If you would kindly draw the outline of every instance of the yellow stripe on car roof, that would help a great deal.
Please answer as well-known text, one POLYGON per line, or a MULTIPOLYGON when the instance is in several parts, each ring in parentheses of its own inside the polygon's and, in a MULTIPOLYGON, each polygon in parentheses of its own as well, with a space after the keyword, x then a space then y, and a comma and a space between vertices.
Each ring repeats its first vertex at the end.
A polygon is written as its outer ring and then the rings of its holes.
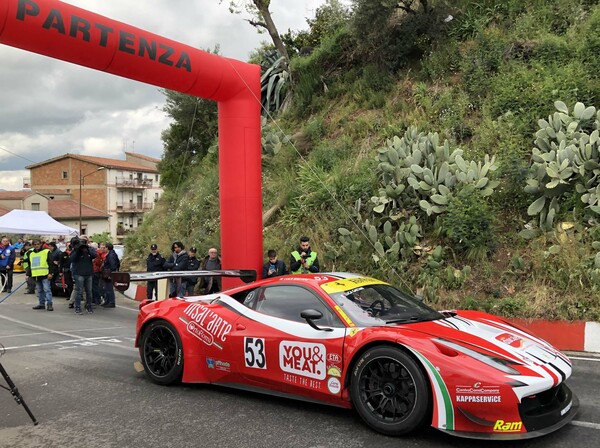
POLYGON ((321 287, 323 290, 329 294, 351 290, 359 287, 374 284, 386 284, 386 283, 377 279, 368 277, 357 277, 353 278, 341 279, 326 283, 322 284, 321 287))

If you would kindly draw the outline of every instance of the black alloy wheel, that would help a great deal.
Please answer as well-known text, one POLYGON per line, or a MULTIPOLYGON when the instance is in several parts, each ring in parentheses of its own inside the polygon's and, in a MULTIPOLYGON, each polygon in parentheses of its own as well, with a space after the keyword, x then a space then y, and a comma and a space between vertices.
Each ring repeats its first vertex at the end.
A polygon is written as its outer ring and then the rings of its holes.
POLYGON ((358 413, 368 425, 377 431, 387 435, 402 435, 417 429, 425 422, 429 412, 430 393, 427 381, 423 373, 414 360, 400 349, 392 347, 376 347, 368 350, 358 359, 352 375, 350 389, 353 403, 358 413))
POLYGON ((152 321, 143 334, 139 350, 143 365, 146 373, 151 380, 159 384, 166 385, 180 381, 183 373, 183 353, 181 340, 179 334, 172 324, 164 320, 152 321))

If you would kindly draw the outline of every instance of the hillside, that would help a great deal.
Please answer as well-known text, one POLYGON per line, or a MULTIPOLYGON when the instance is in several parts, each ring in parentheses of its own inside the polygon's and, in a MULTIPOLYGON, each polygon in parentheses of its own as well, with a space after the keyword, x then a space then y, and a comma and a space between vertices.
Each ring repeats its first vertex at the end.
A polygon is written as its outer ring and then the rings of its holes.
MULTIPOLYGON (((393 7, 371 9, 372 1, 363 0, 321 38, 310 55, 291 58, 294 84, 289 108, 270 117, 263 128, 263 181, 264 249, 276 248, 285 261, 301 235, 309 235, 325 271, 356 271, 381 278, 422 296, 436 307, 481 309, 508 316, 600 320, 600 136, 600 2, 594 0, 442 2, 422 2, 412 13, 393 7)), ((167 190, 140 230, 126 240, 129 266, 139 267, 151 241, 166 249, 175 239, 197 247, 201 253, 219 242, 218 178, 217 155, 210 152, 189 166, 187 181, 167 190)))

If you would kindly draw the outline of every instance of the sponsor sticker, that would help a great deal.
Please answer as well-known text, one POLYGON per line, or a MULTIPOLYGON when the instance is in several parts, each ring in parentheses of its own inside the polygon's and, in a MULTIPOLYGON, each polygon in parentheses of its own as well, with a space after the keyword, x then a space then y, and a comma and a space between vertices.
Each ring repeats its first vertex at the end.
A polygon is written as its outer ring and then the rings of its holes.
POLYGON ((500 386, 482 386, 481 382, 477 382, 470 386, 456 386, 456 402, 463 403, 501 403, 500 386))
POLYGON ((349 329, 347 334, 348 334, 349 337, 354 337, 360 330, 361 329, 355 327, 350 329, 349 329))
POLYGON ((214 345, 221 349, 223 348, 220 344, 225 342, 230 331, 231 333, 232 325, 212 310, 203 304, 197 303, 191 303, 182 313, 191 320, 188 321, 184 318, 179 318, 187 324, 187 331, 208 345, 214 345))
POLYGON ((342 360, 341 355, 340 355, 336 353, 328 353, 327 358, 328 363, 337 364, 341 363, 342 360))
POLYGON ((497 334, 496 339, 512 347, 517 348, 521 348, 525 345, 525 341, 521 338, 519 336, 508 333, 502 333, 498 335, 497 334))
POLYGON ((206 358, 207 365, 209 369, 214 369, 214 359, 210 358, 206 358))
POLYGON ((231 366, 229 362, 220 360, 216 360, 212 358, 206 358, 207 365, 209 369, 215 369, 217 370, 230 372, 231 370, 231 366))
POLYGON ((494 425, 493 431, 498 432, 521 432, 523 425, 521 421, 514 422, 510 422, 502 420, 497 420, 494 425))
POLYGON ((332 377, 330 377, 327 382, 327 386, 330 393, 335 395, 340 393, 341 388, 341 384, 338 378, 332 377))
POLYGON ((327 371, 327 375, 340 378, 341 377, 341 373, 340 369, 334 366, 330 366, 327 371))
POLYGON ((292 341, 281 341, 279 348, 279 358, 280 368, 285 372, 320 380, 326 379, 326 349, 323 344, 313 343, 307 343, 292 341))

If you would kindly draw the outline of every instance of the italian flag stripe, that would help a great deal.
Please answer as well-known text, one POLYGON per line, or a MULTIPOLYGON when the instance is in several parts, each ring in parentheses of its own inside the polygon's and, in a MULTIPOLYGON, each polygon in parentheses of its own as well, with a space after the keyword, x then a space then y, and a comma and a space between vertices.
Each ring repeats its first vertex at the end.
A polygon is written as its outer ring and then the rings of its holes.
POLYGON ((447 388, 442 378, 436 368, 432 365, 430 361, 414 349, 409 348, 420 360, 426 369, 430 377, 436 398, 437 418, 437 426, 447 430, 454 430, 454 411, 452 402, 447 388))

